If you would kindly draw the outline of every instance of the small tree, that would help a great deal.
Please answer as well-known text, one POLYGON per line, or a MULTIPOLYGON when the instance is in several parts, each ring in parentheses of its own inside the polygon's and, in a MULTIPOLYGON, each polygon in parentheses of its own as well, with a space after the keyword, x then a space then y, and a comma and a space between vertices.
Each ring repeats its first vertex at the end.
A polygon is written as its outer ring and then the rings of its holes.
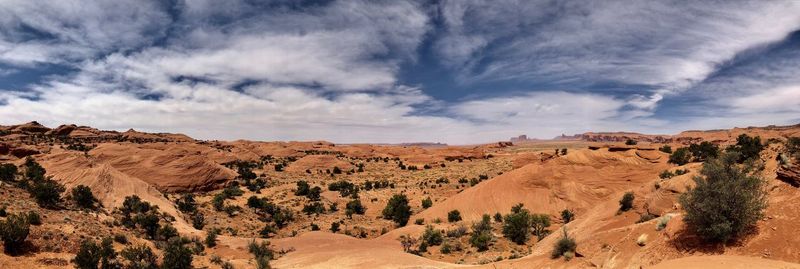
POLYGON ((207 247, 212 248, 216 246, 217 235, 217 231, 216 230, 212 230, 207 232, 205 240, 205 243, 207 247))
POLYGON ((620 211, 622 212, 630 210, 633 206, 633 202, 635 198, 634 193, 632 192, 626 192, 623 196, 619 202, 620 206, 620 211))
POLYGON ((305 196, 309 193, 310 189, 310 185, 305 181, 301 180, 296 183, 297 187, 295 191, 295 195, 298 196, 305 196))
POLYGON ((716 158, 719 154, 719 147, 716 145, 708 141, 704 141, 699 144, 692 144, 689 146, 689 150, 694 158, 694 161, 704 161, 711 158, 716 158))
POLYGON ((637 143, 637 141, 632 139, 627 139, 625 143, 627 145, 636 145, 637 143))
POLYGON ((426 197, 428 198, 422 200, 421 205, 422 207, 426 209, 431 207, 433 203, 433 202, 430 197, 426 197))
POLYGON ((355 214, 363 215, 365 213, 366 209, 362 204, 360 200, 358 199, 353 199, 346 204, 346 207, 345 212, 348 217, 348 218, 352 218, 352 215, 355 214))
POLYGON ((561 212, 561 216, 562 220, 565 224, 570 222, 575 218, 575 214, 570 210, 569 209, 565 209, 561 212))
POLYGON ((663 146, 659 148, 659 150, 665 153, 671 154, 672 153, 672 149, 670 145, 663 145, 663 146))
POLYGON ((525 209, 521 208, 507 215, 506 216, 503 222, 503 235, 510 240, 515 243, 520 244, 524 244, 528 241, 530 237, 530 233, 531 217, 529 211, 525 209))
POLYGON ((192 252, 189 248, 185 247, 181 238, 176 237, 169 240, 164 250, 163 258, 162 269, 175 269, 192 268, 192 252))
POLYGON ((494 239, 491 232, 492 228, 491 229, 490 219, 489 215, 484 214, 482 220, 474 224, 472 228, 472 234, 470 238, 470 243, 480 251, 484 251, 487 250, 494 239))
POLYGON ((431 225, 427 225, 426 228, 421 237, 421 240, 427 243, 427 245, 431 246, 440 245, 443 241, 443 235, 441 230, 433 229, 435 228, 431 225))
POLYGON ((90 187, 83 185, 78 185, 71 190, 71 196, 76 205, 80 207, 90 209, 94 208, 94 205, 96 200, 92 193, 90 187))
POLYGON ((196 202, 194 198, 194 195, 190 193, 191 194, 186 194, 181 197, 176 203, 177 206, 179 210, 185 213, 192 213, 196 211, 197 209, 196 202))
POLYGON ((739 153, 739 157, 738 162, 741 163, 749 159, 755 159, 759 158, 760 152, 766 147, 762 144, 760 136, 752 137, 745 134, 741 134, 737 139, 737 143, 726 150, 729 151, 735 151, 739 153))
POLYGON ((44 179, 34 182, 30 189, 31 196, 34 197, 38 204, 43 207, 54 208, 61 200, 61 195, 66 189, 60 184, 53 180, 48 178, 49 179, 44 179))
POLYGON ((203 229, 203 228, 205 224, 205 219, 203 214, 198 212, 199 213, 195 213, 192 217, 192 224, 194 228, 199 230, 203 229))
POLYGON ((18 172, 17 170, 18 170, 16 166, 12 164, 6 163, 2 164, 0 164, 0 181, 14 181, 18 172))
POLYGON ((671 163, 678 165, 683 165, 688 164, 691 158, 691 154, 688 148, 679 148, 673 152, 672 153, 669 158, 668 162, 671 163))
POLYGON ((79 269, 97 269, 99 264, 100 258, 100 247, 94 241, 90 240, 84 240, 81 244, 77 253, 75 257, 72 261, 75 263, 75 267, 79 269))
POLYGON ((763 212, 767 206, 766 199, 765 181, 756 174, 750 165, 739 166, 735 163, 740 158, 737 152, 728 152, 718 158, 710 159, 704 163, 699 176, 694 178, 696 186, 680 196, 680 203, 686 212, 684 219, 690 229, 707 241, 714 242, 726 242, 743 234, 752 227, 763 217, 763 212))
POLYGON ((551 225, 550 216, 546 214, 533 214, 531 217, 531 226, 534 232, 537 236, 538 240, 540 240, 546 236, 550 232, 546 229, 551 225))
POLYGON ((144 245, 139 246, 134 246, 126 248, 122 250, 121 255, 126 262, 125 267, 127 269, 158 269, 157 257, 148 246, 144 245))
POLYGON ((382 213, 384 219, 388 219, 392 220, 396 223, 401 226, 405 226, 407 223, 412 213, 410 207, 408 203, 408 198, 403 194, 395 194, 388 202, 382 213))
POLYGON ((30 232, 30 227, 27 216, 24 214, 9 214, 5 221, 0 221, 0 238, 3 242, 5 252, 9 254, 17 254, 21 249, 21 247, 30 232))
POLYGON ((456 222, 462 220, 462 218, 459 210, 453 210, 449 212, 448 213, 448 222, 456 222))

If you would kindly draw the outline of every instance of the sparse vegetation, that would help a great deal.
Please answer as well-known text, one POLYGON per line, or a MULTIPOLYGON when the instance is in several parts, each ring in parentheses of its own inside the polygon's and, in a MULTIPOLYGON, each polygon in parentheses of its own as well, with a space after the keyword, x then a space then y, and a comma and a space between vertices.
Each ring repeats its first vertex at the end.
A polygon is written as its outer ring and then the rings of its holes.
POLYGON ((565 224, 571 222, 575 217, 575 213, 568 209, 564 209, 561 213, 561 216, 562 220, 565 224))
POLYGON ((421 205, 424 209, 430 208, 433 204, 433 202, 430 197, 426 197, 428 198, 422 200, 421 205))
POLYGON ((491 231, 490 219, 489 215, 483 215, 482 220, 474 224, 472 228, 472 234, 469 241, 472 246, 477 248, 479 252, 487 250, 494 240, 491 231))
POLYGON ((690 162, 691 156, 691 154, 688 148, 680 148, 672 152, 672 153, 669 157, 668 163, 672 163, 678 165, 684 165, 690 162))
POLYGON ((522 204, 513 207, 511 213, 505 216, 503 223, 503 229, 502 231, 504 236, 516 244, 524 244, 530 239, 530 229, 532 221, 531 216, 528 210, 523 208, 522 204))
POLYGON ((71 190, 71 196, 76 205, 83 208, 90 209, 94 208, 96 200, 92 193, 91 189, 84 185, 78 185, 71 190))
POLYGON ((577 247, 577 244, 573 238, 569 237, 566 228, 563 228, 563 233, 562 237, 558 239, 551 254, 551 258, 556 259, 563 256, 563 257, 567 258, 569 252, 573 257, 577 247))

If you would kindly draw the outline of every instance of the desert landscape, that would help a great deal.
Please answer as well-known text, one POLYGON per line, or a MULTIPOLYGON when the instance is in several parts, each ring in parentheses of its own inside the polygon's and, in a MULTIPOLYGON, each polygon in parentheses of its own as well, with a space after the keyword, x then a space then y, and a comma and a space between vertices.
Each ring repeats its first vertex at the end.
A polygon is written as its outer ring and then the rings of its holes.
POLYGON ((1 223, 5 252, 0 255, 0 268, 82 268, 86 262, 105 268, 184 268, 494 268, 800 268, 800 237, 795 236, 800 195, 800 125, 738 128, 727 130, 687 131, 674 135, 650 135, 630 133, 588 133, 550 140, 520 141, 463 146, 339 144, 320 142, 201 141, 181 134, 105 131, 86 126, 64 125, 52 128, 33 122, 0 127, 1 223), (694 206, 682 198, 698 187, 696 181, 711 176, 703 171, 715 161, 722 162, 731 151, 743 157, 727 163, 727 170, 753 166, 751 174, 762 181, 763 205, 749 225, 721 240, 703 234, 698 222, 687 222, 687 206, 694 206))

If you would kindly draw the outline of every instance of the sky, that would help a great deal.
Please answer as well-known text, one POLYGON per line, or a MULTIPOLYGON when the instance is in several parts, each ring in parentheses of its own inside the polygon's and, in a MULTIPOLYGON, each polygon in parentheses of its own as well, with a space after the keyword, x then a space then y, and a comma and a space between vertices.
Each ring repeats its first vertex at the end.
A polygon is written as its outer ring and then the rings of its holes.
POLYGON ((670 135, 684 130, 800 124, 800 1, 487 1, 420 1, 188 0, 166 1, 132 0, 1 0, 0 5, 0 125, 37 121, 48 126, 73 123, 102 129, 184 133, 198 139, 325 140, 340 143, 442 142, 452 144, 471 144, 504 140, 522 134, 541 139, 590 131, 629 131, 670 135))

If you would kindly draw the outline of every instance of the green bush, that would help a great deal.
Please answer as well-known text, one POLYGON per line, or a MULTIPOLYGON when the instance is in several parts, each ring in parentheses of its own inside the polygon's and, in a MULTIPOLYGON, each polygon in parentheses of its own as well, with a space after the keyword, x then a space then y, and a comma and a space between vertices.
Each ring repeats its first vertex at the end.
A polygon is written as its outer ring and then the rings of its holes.
POLYGON ((94 205, 96 200, 91 190, 88 186, 83 185, 79 185, 71 189, 71 197, 77 206, 84 208, 90 209, 94 208, 94 205))
POLYGON ((309 192, 310 190, 310 186, 307 181, 301 180, 296 183, 296 185, 297 187, 295 191, 295 195, 298 196, 306 196, 309 192))
POLYGON ((470 244, 477 248, 479 252, 480 251, 484 251, 489 249, 488 248, 494 239, 492 235, 492 228, 490 222, 490 215, 485 214, 479 222, 473 224, 472 230, 472 234, 470 238, 470 244))
POLYGON ((255 259, 257 264, 257 268, 270 268, 268 262, 274 257, 274 253, 269 247, 269 243, 263 241, 259 244, 254 241, 251 241, 248 246, 249 252, 253 255, 255 259))
POLYGON ((564 209, 561 213, 561 216, 562 220, 565 224, 571 222, 575 217, 575 213, 568 209, 564 209))
POLYGON ((302 212, 303 212, 308 215, 315 214, 322 214, 325 212, 325 208, 323 204, 320 202, 315 202, 304 205, 302 212))
POLYGON ((637 143, 638 142, 632 139, 627 139, 625 143, 627 145, 636 145, 637 143))
POLYGON ((658 149, 660 150, 658 151, 661 151, 665 153, 669 153, 668 154, 672 153, 672 149, 670 145, 664 145, 658 149))
POLYGON ((519 244, 523 244, 527 242, 530 237, 530 233, 531 217, 529 211, 525 209, 521 209, 516 212, 513 212, 505 216, 503 223, 503 227, 502 231, 504 236, 513 242, 519 244))
POLYGON ((212 248, 216 246, 217 236, 217 232, 216 230, 212 230, 207 232, 205 240, 205 243, 207 247, 212 248))
POLYGON ((29 211, 27 214, 27 219, 30 225, 41 225, 42 223, 41 217, 37 212, 33 211, 29 211))
POLYGON ((148 246, 144 245, 138 246, 133 246, 126 248, 121 251, 121 255, 126 262, 124 268, 129 269, 158 269, 157 257, 148 246))
POLYGON ((669 158, 668 162, 671 163, 678 165, 684 165, 690 162, 691 156, 691 154, 688 148, 680 148, 676 150, 669 156, 669 158))
POLYGON ((4 163, 5 164, 0 164, 0 181, 14 181, 17 173, 18 173, 18 170, 16 166, 12 164, 4 163))
POLYGON ((574 239, 569 237, 565 227, 563 230, 563 236, 557 241, 551 254, 551 258, 555 259, 565 255, 570 252, 573 253, 576 251, 577 245, 574 239))
POLYGON ((503 222, 503 217, 501 213, 497 212, 496 212, 494 216, 494 218, 493 216, 495 222, 503 222))
POLYGON ((449 212, 448 213, 448 217, 447 215, 448 222, 456 222, 462 220, 462 218, 459 210, 453 210, 449 212))
POLYGON ((431 225, 427 225, 425 231, 423 232, 421 240, 427 243, 428 245, 433 246, 440 245, 443 241, 443 234, 441 230, 436 229, 431 225))
POLYGON ((176 203, 176 204, 179 210, 185 213, 194 213, 197 209, 196 200, 195 202, 194 195, 192 194, 184 194, 176 203))
POLYGON ((177 229, 170 224, 168 223, 159 228, 157 232, 158 238, 161 240, 166 241, 170 239, 179 235, 177 229))
POLYGON ((30 227, 27 216, 23 214, 16 215, 14 214, 9 214, 5 221, 0 221, 0 238, 3 242, 5 252, 9 254, 16 254, 20 251, 22 246, 30 231, 30 227))
POLYGON ((672 172, 668 170, 664 170, 659 174, 659 178, 664 179, 669 179, 675 176, 676 175, 672 172))
POLYGON ((388 202, 382 213, 383 218, 392 220, 396 223, 401 226, 405 226, 407 223, 412 213, 408 202, 408 198, 403 194, 395 194, 388 202))
POLYGON ((689 146, 689 150, 692 154, 694 161, 704 161, 711 158, 716 158, 719 154, 719 147, 715 144, 708 141, 704 141, 699 144, 692 144, 689 146))
POLYGON ((195 213, 192 217, 192 224, 195 229, 202 230, 205 224, 205 219, 203 214, 201 213, 195 213))
POLYGON ((634 193, 632 192, 626 192, 623 196, 619 202, 620 206, 619 210, 623 212, 629 210, 633 208, 633 202, 635 198, 634 193))
POLYGON ((767 200, 765 187, 766 181, 759 177, 750 165, 739 166, 735 163, 740 159, 739 154, 735 152, 728 152, 717 158, 710 159, 704 163, 699 176, 694 178, 696 186, 680 196, 680 203, 686 212, 684 219, 690 229, 706 241, 713 242, 727 242, 745 233, 763 217, 763 212, 767 205, 767 200))
POLYGON ((346 207, 345 212, 348 217, 348 218, 352 218, 352 215, 355 214, 363 215, 365 213, 366 209, 362 204, 360 200, 358 199, 353 199, 346 204, 346 207))
POLYGON ((77 269, 97 269, 99 264, 100 258, 100 247, 94 241, 88 240, 84 240, 81 244, 77 253, 75 257, 72 261, 77 269))
POLYGON ((739 157, 738 162, 742 163, 747 160, 752 159, 757 159, 760 157, 760 153, 765 147, 764 143, 763 145, 759 136, 751 137, 745 134, 741 134, 741 135, 737 137, 737 143, 725 150, 728 151, 734 151, 739 153, 739 157))
POLYGON ((426 197, 428 198, 422 200, 421 205, 422 207, 426 209, 431 207, 433 203, 433 202, 430 197, 426 197))
POLYGON ((176 237, 169 240, 164 250, 163 256, 162 269, 177 269, 192 268, 192 252, 189 248, 185 247, 181 238, 176 237))
POLYGON ((550 216, 546 214, 533 214, 531 217, 531 227, 537 236, 538 240, 540 240, 546 236, 550 232, 546 229, 551 225, 550 216))
POLYGON ((52 208, 56 206, 61 200, 61 194, 66 190, 63 186, 57 182, 51 179, 41 179, 43 180, 36 181, 32 184, 29 190, 32 197, 34 197, 38 204, 43 207, 52 208))
POLYGON ((25 167, 25 179, 35 182, 45 179, 46 170, 31 157, 27 157, 23 167, 25 167))

